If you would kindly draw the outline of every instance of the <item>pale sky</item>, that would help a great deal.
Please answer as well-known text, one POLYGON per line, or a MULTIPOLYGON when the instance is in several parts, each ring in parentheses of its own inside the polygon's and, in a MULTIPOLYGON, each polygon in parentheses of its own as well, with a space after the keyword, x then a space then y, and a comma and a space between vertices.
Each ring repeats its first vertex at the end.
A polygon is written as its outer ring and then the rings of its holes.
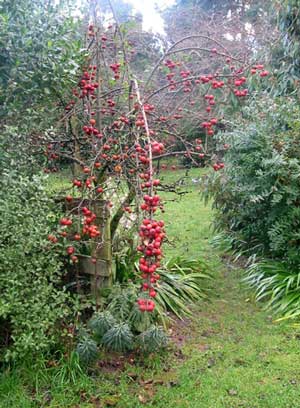
POLYGON ((128 3, 132 4, 135 10, 142 13, 143 17, 143 28, 148 31, 149 30, 162 34, 164 33, 164 27, 163 20, 159 14, 155 9, 156 4, 158 8, 163 9, 174 4, 176 0, 124 0, 128 3))
MULTIPOLYGON (((163 10, 165 8, 174 5, 176 2, 176 0, 125 0, 125 2, 131 4, 135 10, 143 15, 143 29, 147 31, 152 31, 156 33, 164 34, 164 24, 163 20, 160 15, 156 10, 156 7, 163 10)), ((73 15, 78 16, 81 16, 80 5, 83 0, 75 0, 75 2, 78 6, 78 11, 73 15)), ((54 4, 58 4, 61 0, 53 0, 54 4)))

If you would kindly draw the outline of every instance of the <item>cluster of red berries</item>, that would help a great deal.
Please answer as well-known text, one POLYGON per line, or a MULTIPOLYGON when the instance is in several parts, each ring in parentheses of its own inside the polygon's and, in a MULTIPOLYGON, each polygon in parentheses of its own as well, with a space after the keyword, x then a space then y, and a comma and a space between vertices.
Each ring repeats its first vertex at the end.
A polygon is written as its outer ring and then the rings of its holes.
POLYGON ((100 232, 97 225, 93 224, 93 223, 96 219, 96 214, 94 213, 86 207, 82 207, 81 211, 82 211, 84 218, 82 231, 84 235, 89 235, 90 238, 95 238, 100 236, 100 232))
POLYGON ((184 79, 188 78, 191 74, 191 71, 189 70, 185 70, 187 71, 182 70, 181 72, 180 70, 180 76, 184 79))
POLYGON ((88 35, 89 37, 93 37, 95 36, 94 25, 92 24, 90 24, 88 28, 88 35))
POLYGON ((234 84, 236 87, 239 87, 246 83, 246 79, 245 77, 241 77, 237 79, 235 79, 234 84))
POLYGON ((54 243, 54 244, 58 242, 58 238, 52 234, 49 234, 48 236, 48 240, 53 243, 54 243))
POLYGON ((218 89, 224 87, 225 84, 224 81, 221 81, 213 80, 211 84, 213 89, 218 89))
POLYGON ((120 63, 115 63, 110 65, 110 69, 114 72, 114 79, 116 79, 116 80, 120 78, 120 72, 119 72, 121 65, 120 63))
MULTIPOLYGON (((78 262, 78 258, 75 254, 74 256, 75 250, 74 246, 69 246, 66 248, 66 252, 70 257, 70 258, 73 263, 77 263, 78 262)), ((71 219, 67 217, 63 217, 60 221, 60 225, 63 227, 69 227, 74 223, 71 219)), ((58 239, 53 235, 48 235, 48 240, 54 244, 58 242, 58 239)), ((60 233, 61 236, 65 238, 69 235, 68 234, 66 230, 62 230, 60 233)), ((66 201, 70 202, 72 201, 72 197, 67 195, 66 200, 66 201)), ((78 240, 76 236, 80 234, 75 234, 74 239, 78 240)))
POLYGON ((214 135, 214 129, 212 127, 216 125, 218 122, 219 121, 215 118, 213 118, 208 121, 203 122, 201 123, 201 127, 206 130, 207 135, 211 136, 214 135))
MULTIPOLYGON (((174 71, 173 73, 174 67, 175 69, 178 65, 179 64, 174 62, 174 61, 167 59, 164 64, 171 72, 169 72, 166 76, 167 81, 168 79, 169 85, 169 90, 172 91, 176 89, 176 83, 174 79, 175 73, 174 71)), ((182 71, 183 78, 186 78, 185 73, 182 71)))
POLYGON ((216 163, 213 165, 213 169, 216 171, 220 171, 219 170, 224 168, 225 164, 224 166, 224 163, 216 163))
POLYGON ((208 106, 206 107, 206 111, 209 113, 210 112, 212 108, 210 108, 216 104, 214 97, 215 96, 211 94, 207 94, 204 96, 204 100, 205 99, 208 106))
POLYGON ((170 71, 171 70, 174 69, 176 67, 177 67, 178 64, 173 61, 169 59, 167 59, 164 64, 164 65, 168 67, 170 71))
POLYGON ((70 218, 64 217, 60 220, 60 225, 63 226, 71 226, 73 222, 72 221, 70 218))
POLYGON ((66 112, 71 111, 69 110, 73 110, 72 109, 76 103, 74 100, 71 100, 65 108, 66 112))
POLYGON ((258 72, 256 71, 261 71, 259 75, 261 76, 259 77, 265 77, 269 75, 269 71, 265 70, 264 69, 264 65, 260 64, 256 65, 254 65, 250 72, 252 73, 250 74, 255 74, 258 72))
POLYGON ((89 66, 89 69, 85 71, 84 72, 81 79, 79 83, 79 86, 81 90, 81 93, 79 94, 79 98, 82 98, 91 96, 92 100, 96 98, 95 94, 95 91, 99 86, 98 82, 95 81, 97 67, 95 66, 89 66))
POLYGON ((157 212, 156 211, 160 203, 160 197, 157 195, 152 196, 146 195, 143 197, 144 201, 141 205, 141 209, 144 211, 151 213, 157 212))
POLYGON ((45 174, 46 173, 55 172, 58 170, 55 164, 56 162, 59 158, 59 156, 56 151, 57 150, 55 145, 53 144, 48 144, 45 149, 44 151, 44 155, 47 157, 48 163, 48 167, 44 169, 45 174))
MULTIPOLYGON (((233 91, 236 97, 244 97, 248 95, 248 89, 244 88, 246 89, 234 89, 233 91)), ((242 86, 246 83, 246 78, 243 76, 239 77, 234 80, 234 86, 238 88, 242 86)))
POLYGON ((162 143, 156 142, 158 141, 153 141, 151 144, 152 154, 155 155, 159 155, 163 153, 164 151, 164 144, 162 143))
POLYGON ((140 310, 143 312, 148 311, 148 312, 152 312, 154 310, 155 306, 154 300, 153 302, 152 300, 145 298, 139 298, 137 302, 140 310))
MULTIPOLYGON (((98 238, 101 234, 98 227, 94 222, 96 219, 96 214, 94 213, 85 206, 81 210, 83 217, 83 221, 82 234, 92 239, 94 238, 98 238)), ((61 230, 60 235, 65 238, 72 236, 71 240, 77 241, 81 241, 81 234, 77 232, 73 235, 69 233, 69 235, 66 230, 61 230)), ((78 257, 74 255, 75 251, 75 246, 68 246, 66 249, 67 254, 71 257, 71 261, 74 263, 78 263, 78 257)), ((73 223, 72 219, 68 217, 64 217, 60 219, 60 225, 63 227, 70 227, 73 223)), ((54 235, 50 234, 47 239, 54 244, 58 242, 58 239, 54 235)), ((67 202, 72 202, 73 197, 69 195, 65 197, 67 202)))
POLYGON ((145 104, 144 105, 144 109, 146 113, 149 112, 153 112, 155 109, 154 105, 147 103, 145 104))
MULTIPOLYGON (((151 186, 152 186, 156 187, 160 185, 160 181, 159 179, 155 179, 151 182, 152 181, 146 181, 145 183, 141 183, 141 186, 140 186, 142 190, 151 188, 151 186)), ((149 176, 149 174, 147 175, 143 173, 140 174, 140 179, 141 178, 144 178, 142 177, 141 176, 146 176, 146 179, 148 175, 149 176)), ((147 178, 149 179, 149 177, 147 178)))
POLYGON ((234 91, 235 96, 240 97, 246 97, 248 94, 248 89, 240 90, 237 89, 235 90, 234 91))
MULTIPOLYGON (((160 261, 162 258, 162 252, 161 247, 165 237, 164 222, 147 218, 144 219, 140 228, 139 235, 142 243, 137 248, 143 255, 139 261, 139 268, 142 274, 142 278, 144 279, 142 286, 143 291, 148 293, 148 298, 142 298, 138 300, 138 304, 141 311, 154 311, 155 303, 150 299, 156 297, 156 293, 154 286, 161 276, 155 272, 160 266, 160 261)), ((158 199, 153 200, 155 197, 147 197, 148 202, 158 201, 158 199)), ((148 212, 152 213, 152 209, 150 207, 148 212)))
POLYGON ((215 77, 211 74, 207 75, 206 76, 204 75, 200 76, 199 80, 198 81, 204 84, 207 83, 208 83, 215 77))
MULTIPOLYGON (((97 137, 98 138, 102 138, 103 136, 99 130, 95 127, 96 123, 96 121, 93 117, 91 120, 90 118, 90 124, 89 126, 85 125, 83 126, 83 130, 86 135, 93 135, 97 137)), ((91 112, 91 115, 95 114, 93 113, 95 112, 91 112)))
POLYGON ((145 127, 145 123, 142 116, 141 115, 137 117, 135 124, 138 128, 141 127, 145 127))

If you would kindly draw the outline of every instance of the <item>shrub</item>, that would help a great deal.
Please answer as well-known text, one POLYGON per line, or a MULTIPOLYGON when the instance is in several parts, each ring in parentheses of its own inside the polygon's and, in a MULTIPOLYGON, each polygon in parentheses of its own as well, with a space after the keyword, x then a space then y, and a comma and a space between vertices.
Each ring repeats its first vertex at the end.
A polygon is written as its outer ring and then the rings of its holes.
POLYGON ((37 176, 33 177, 23 176, 12 170, 3 172, 0 182, 0 206, 2 215, 0 219, 0 231, 1 235, 0 246, 0 319, 6 322, 9 329, 10 343, 4 342, 3 353, 7 359, 25 355, 25 354, 48 349, 55 340, 55 326, 59 319, 63 318, 68 311, 66 294, 60 286, 61 266, 58 255, 49 251, 49 244, 47 237, 55 221, 55 216, 51 208, 51 203, 43 186, 44 178, 37 176))
MULTIPOLYGON (((76 350, 82 364, 87 365, 93 362, 97 357, 98 345, 110 351, 125 352, 135 349, 148 353, 161 350, 167 346, 167 337, 163 328, 150 323, 144 326, 144 330, 139 331, 135 329, 132 320, 123 321, 114 317, 111 312, 107 311, 95 313, 88 325, 90 333, 83 331, 79 339, 76 350)), ((146 319, 149 319, 149 314, 143 313, 146 319)), ((135 307, 136 311, 140 313, 139 308, 135 307)))
POLYGON ((267 306, 276 314, 289 318, 298 316, 300 312, 299 283, 300 251, 300 132, 300 108, 292 99, 276 100, 263 100, 255 107, 245 108, 245 123, 241 124, 233 131, 219 138, 220 148, 229 143, 231 147, 225 154, 225 170, 223 174, 212 174, 205 181, 206 188, 204 194, 208 198, 213 197, 214 207, 218 210, 215 225, 217 230, 222 231, 221 235, 225 236, 226 246, 232 248, 236 253, 249 256, 250 264, 246 281, 256 289, 257 300, 267 300, 267 306))
POLYGON ((219 137, 220 149, 225 143, 230 145, 230 149, 225 153, 225 170, 223 174, 219 173, 211 175, 206 181, 206 197, 213 197, 214 207, 218 210, 215 225, 218 230, 225 230, 235 243, 249 255, 255 254, 283 260, 296 267, 300 264, 299 246, 300 242, 300 139, 299 135, 300 123, 300 108, 290 100, 279 100, 275 102, 265 100, 244 110, 245 118, 245 123, 240 123, 235 130, 219 137))
POLYGON ((133 349, 133 334, 128 324, 126 323, 120 323, 115 325, 105 333, 102 339, 102 343, 107 349, 115 351, 127 351, 133 349))
POLYGON ((164 331, 161 327, 151 326, 149 329, 139 335, 137 339, 137 342, 140 348, 145 352, 155 352, 159 350, 167 345, 167 339, 164 331))

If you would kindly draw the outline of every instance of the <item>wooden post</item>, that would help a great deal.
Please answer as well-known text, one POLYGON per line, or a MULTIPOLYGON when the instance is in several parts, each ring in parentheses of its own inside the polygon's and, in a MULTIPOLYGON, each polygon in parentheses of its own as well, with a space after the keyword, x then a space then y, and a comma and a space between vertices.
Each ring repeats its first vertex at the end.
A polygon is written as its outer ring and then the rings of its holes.
POLYGON ((110 287, 112 284, 112 250, 111 227, 111 220, 110 213, 107 206, 107 202, 103 200, 97 200, 93 203, 94 207, 93 210, 96 215, 96 225, 98 225, 100 230, 102 234, 102 241, 100 245, 94 245, 93 252, 93 256, 97 260, 94 266, 94 279, 92 285, 92 289, 94 293, 98 292, 100 288, 106 287, 110 287))
POLYGON ((107 206, 107 201, 103 200, 92 200, 76 198, 70 203, 65 203, 67 210, 71 211, 75 214, 76 209, 78 208, 78 215, 80 215, 82 206, 86 206, 92 210, 96 215, 95 223, 101 232, 101 240, 91 244, 91 256, 79 256, 79 265, 78 263, 79 274, 85 274, 90 275, 91 283, 91 292, 96 299, 96 303, 98 303, 99 294, 102 288, 106 288, 111 286, 113 281, 112 264, 112 250, 111 225, 111 218, 109 210, 107 206))

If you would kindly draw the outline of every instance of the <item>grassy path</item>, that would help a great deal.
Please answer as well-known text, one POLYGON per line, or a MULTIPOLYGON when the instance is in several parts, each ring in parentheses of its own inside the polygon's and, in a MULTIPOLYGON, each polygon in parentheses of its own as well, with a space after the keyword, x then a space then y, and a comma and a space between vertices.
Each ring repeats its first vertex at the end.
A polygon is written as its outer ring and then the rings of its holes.
POLYGON ((200 304, 193 323, 187 332, 193 332, 192 337, 182 349, 186 358, 177 371, 178 385, 172 389, 163 388, 157 393, 154 406, 158 407, 221 408, 229 407, 256 408, 272 407, 293 408, 300 407, 300 335, 287 325, 273 323, 272 317, 262 310, 262 306, 254 303, 252 294, 241 283, 242 271, 222 259, 222 255, 213 250, 209 243, 212 233, 210 227, 212 212, 209 207, 204 207, 199 197, 198 187, 194 185, 190 188, 194 191, 173 205, 166 211, 170 235, 177 237, 178 243, 175 251, 192 257, 203 256, 208 259, 215 275, 214 294, 210 302, 200 304), (180 218, 180 223, 170 222, 180 218))
MULTIPOLYGON (((31 408, 40 407, 63 408, 102 408, 112 406, 119 408, 153 407, 166 408, 300 408, 300 335, 294 330, 283 324, 277 325, 273 323, 271 317, 253 302, 252 294, 241 283, 242 272, 222 259, 222 254, 218 254, 209 244, 212 233, 209 227, 213 216, 211 209, 204 206, 200 199, 198 184, 194 184, 190 181, 184 188, 191 192, 177 201, 167 201, 165 217, 170 238, 174 245, 166 249, 169 255, 180 254, 194 258, 205 257, 211 266, 215 278, 212 295, 209 302, 203 302, 195 308, 193 321, 181 325, 182 335, 177 338, 178 348, 170 352, 168 356, 155 356, 140 362, 128 364, 124 371, 116 369, 108 370, 101 367, 90 376, 79 374, 74 381, 62 376, 58 369, 24 367, 7 370, 0 381, 0 408, 31 408)), ((197 177, 197 170, 190 177, 197 177)))

